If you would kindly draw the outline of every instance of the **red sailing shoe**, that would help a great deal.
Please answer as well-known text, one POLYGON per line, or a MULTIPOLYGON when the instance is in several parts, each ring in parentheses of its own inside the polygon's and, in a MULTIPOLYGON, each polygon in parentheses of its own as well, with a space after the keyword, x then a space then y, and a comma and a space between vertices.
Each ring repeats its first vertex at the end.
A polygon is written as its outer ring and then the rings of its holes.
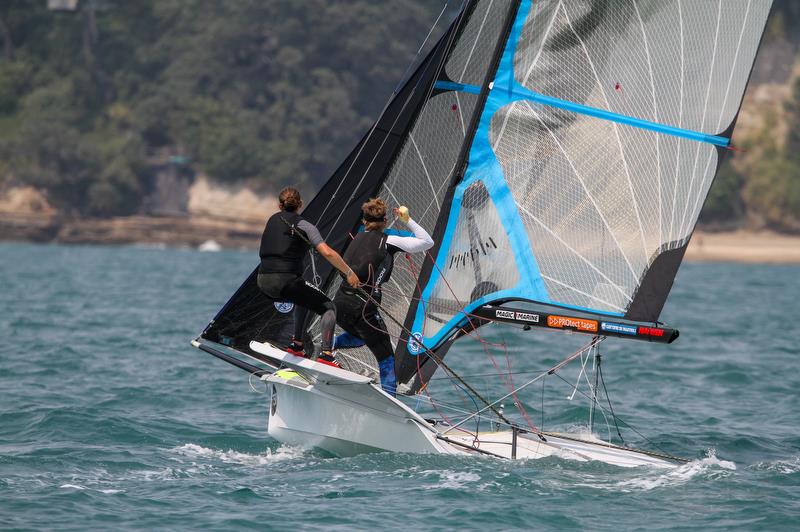
POLYGON ((306 354, 304 351, 303 345, 299 344, 294 341, 285 348, 286 352, 295 356, 303 358, 307 358, 306 354))
POLYGON ((342 368, 339 364, 335 359, 331 353, 322 352, 317 359, 317 362, 338 368, 342 368))

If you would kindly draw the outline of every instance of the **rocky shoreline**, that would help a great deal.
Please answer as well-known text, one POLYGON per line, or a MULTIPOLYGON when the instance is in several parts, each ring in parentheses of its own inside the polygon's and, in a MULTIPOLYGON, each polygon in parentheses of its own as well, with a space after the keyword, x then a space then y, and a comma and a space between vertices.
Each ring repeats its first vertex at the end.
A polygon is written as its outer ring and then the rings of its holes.
MULTIPOLYGON (((257 249, 264 222, 252 220, 245 221, 209 216, 134 216, 103 219, 81 218, 68 218, 58 215, 0 213, 0 241, 21 241, 45 243, 110 245, 141 244, 174 247, 200 247, 234 249, 257 249)), ((800 264, 800 236, 778 234, 773 232, 740 230, 725 232, 697 231, 690 243, 685 259, 690 262, 705 262, 709 261, 774 264, 800 264)))
POLYGON ((50 216, 3 213, 0 217, 0 241, 22 241, 46 243, 114 245, 131 244, 164 245, 174 247, 198 247, 210 241, 216 242, 221 248, 257 248, 264 223, 238 221, 226 219, 196 216, 135 216, 104 219, 78 218, 68 218, 56 215, 50 216))

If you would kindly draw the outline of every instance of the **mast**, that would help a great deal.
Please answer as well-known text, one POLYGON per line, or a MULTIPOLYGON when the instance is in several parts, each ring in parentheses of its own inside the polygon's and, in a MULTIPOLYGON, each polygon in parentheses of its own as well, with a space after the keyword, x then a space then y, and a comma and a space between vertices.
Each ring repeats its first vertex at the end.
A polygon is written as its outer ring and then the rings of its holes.
MULTIPOLYGON (((438 83, 439 88, 463 95, 476 93, 481 98, 480 115, 472 126, 433 236, 437 244, 421 273, 418 300, 406 317, 408 348, 398 348, 398 379, 404 382, 418 372, 419 345, 439 353, 476 326, 508 317, 495 308, 516 302, 538 306, 535 315, 550 328, 667 342, 678 335, 657 322, 708 190, 726 149, 771 5, 769 1, 732 0, 724 4, 670 1, 602 2, 521 0, 515 8, 487 77, 480 83, 438 83)), ((523 306, 512 313, 525 315, 523 306)))

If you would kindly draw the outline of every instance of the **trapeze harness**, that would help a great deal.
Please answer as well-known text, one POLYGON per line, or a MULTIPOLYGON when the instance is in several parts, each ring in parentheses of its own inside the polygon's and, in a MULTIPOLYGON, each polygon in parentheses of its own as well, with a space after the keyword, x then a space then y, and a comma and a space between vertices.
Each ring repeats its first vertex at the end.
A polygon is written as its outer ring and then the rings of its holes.
POLYGON ((336 322, 334 305, 324 292, 303 278, 303 260, 306 253, 310 250, 308 242, 315 248, 324 241, 317 228, 298 214, 293 212, 278 212, 268 219, 262 236, 259 253, 261 260, 258 272, 257 283, 260 290, 272 300, 295 303, 294 320, 294 338, 299 340, 303 338, 304 327, 308 309, 321 316, 322 351, 331 351, 333 334, 336 322))
POLYGON ((389 280, 394 262, 394 255, 398 252, 422 252, 432 247, 433 241, 426 231, 412 220, 407 223, 414 234, 413 238, 394 235, 388 235, 380 231, 367 231, 358 233, 343 256, 344 261, 350 266, 365 286, 371 297, 365 301, 362 292, 343 282, 334 299, 337 311, 337 323, 347 334, 337 338, 337 347, 355 347, 361 339, 376 357, 380 371, 382 388, 389 393, 394 395, 396 386, 394 367, 393 349, 385 323, 376 306, 381 300, 381 285, 389 280), (350 345, 341 345, 340 340, 348 341, 350 345))

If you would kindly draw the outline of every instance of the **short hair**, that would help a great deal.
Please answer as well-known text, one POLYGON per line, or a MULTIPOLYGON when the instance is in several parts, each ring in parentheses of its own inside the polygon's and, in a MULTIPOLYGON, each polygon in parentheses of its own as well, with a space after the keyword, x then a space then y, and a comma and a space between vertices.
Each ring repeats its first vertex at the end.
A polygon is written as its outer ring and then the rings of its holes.
POLYGON ((362 212, 366 230, 381 230, 385 228, 386 224, 386 205, 385 201, 379 198, 372 198, 362 204, 362 212))
POLYGON ((279 204, 282 210, 290 212, 295 212, 302 204, 302 199, 298 190, 292 187, 286 187, 279 193, 279 204))

